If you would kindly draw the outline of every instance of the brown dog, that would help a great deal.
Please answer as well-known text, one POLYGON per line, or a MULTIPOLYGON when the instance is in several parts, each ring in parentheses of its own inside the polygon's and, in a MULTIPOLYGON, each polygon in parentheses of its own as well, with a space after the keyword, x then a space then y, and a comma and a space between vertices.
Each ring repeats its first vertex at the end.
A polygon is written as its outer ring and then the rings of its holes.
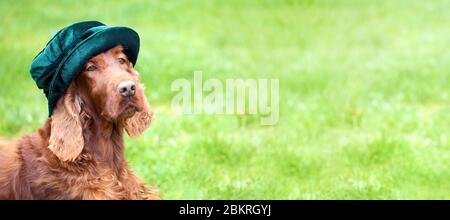
POLYGON ((123 48, 119 45, 90 59, 85 65, 84 69, 71 84, 64 97, 60 98, 51 117, 36 134, 26 136, 14 142, 0 141, 0 199, 157 199, 158 196, 154 190, 146 187, 129 169, 124 157, 123 130, 133 137, 139 136, 151 123, 153 116, 143 92, 144 88, 139 82, 139 73, 133 67, 123 52, 123 48))

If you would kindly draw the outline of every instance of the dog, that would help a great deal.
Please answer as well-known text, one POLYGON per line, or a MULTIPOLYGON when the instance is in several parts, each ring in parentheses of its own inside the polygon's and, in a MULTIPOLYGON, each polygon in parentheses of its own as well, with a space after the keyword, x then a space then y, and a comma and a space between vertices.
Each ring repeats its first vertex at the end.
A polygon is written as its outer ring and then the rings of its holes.
POLYGON ((114 199, 129 200, 156 199, 160 198, 156 188, 146 186, 130 169, 124 157, 124 147, 123 136, 125 130, 131 137, 137 137, 153 122, 154 116, 144 94, 144 87, 139 82, 139 74, 128 59, 121 44, 110 49, 93 57, 84 65, 83 69, 72 82, 64 95, 58 101, 52 115, 35 134, 27 135, 15 141, 0 140, 0 199, 102 199, 107 200, 114 199))

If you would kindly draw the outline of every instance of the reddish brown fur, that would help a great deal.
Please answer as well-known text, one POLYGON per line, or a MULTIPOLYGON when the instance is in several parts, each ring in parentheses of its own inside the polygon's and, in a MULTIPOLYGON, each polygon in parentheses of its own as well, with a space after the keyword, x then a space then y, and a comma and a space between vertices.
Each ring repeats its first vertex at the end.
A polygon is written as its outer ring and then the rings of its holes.
POLYGON ((143 91, 143 86, 139 84, 139 74, 133 69, 132 65, 126 58, 120 45, 90 59, 83 71, 70 86, 65 96, 59 100, 52 115, 37 133, 25 136, 16 141, 11 142, 0 140, 0 199, 155 199, 159 198, 154 189, 146 187, 129 169, 124 156, 123 130, 127 131, 133 137, 139 136, 144 129, 148 127, 153 117, 143 91), (122 98, 116 91, 117 84, 124 80, 131 80, 137 84, 136 95, 129 99, 122 98), (98 67, 96 71, 86 70, 91 64, 98 67))

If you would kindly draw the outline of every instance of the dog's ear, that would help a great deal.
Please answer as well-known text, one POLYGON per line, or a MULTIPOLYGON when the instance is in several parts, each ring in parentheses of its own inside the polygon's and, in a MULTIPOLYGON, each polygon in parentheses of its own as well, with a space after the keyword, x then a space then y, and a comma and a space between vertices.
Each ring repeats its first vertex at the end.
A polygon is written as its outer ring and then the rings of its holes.
POLYGON ((137 112, 130 118, 125 121, 125 129, 130 137, 139 137, 144 130, 149 127, 152 122, 154 119, 154 115, 148 102, 143 91, 144 89, 142 85, 138 86, 140 87, 137 93, 138 99, 142 108, 142 110, 138 112, 137 112))
POLYGON ((81 99, 75 94, 75 90, 72 84, 67 91, 66 95, 60 98, 57 103, 51 117, 51 133, 49 141, 49 149, 62 161, 74 161, 82 151, 84 146, 84 142, 79 114, 81 110, 81 99))

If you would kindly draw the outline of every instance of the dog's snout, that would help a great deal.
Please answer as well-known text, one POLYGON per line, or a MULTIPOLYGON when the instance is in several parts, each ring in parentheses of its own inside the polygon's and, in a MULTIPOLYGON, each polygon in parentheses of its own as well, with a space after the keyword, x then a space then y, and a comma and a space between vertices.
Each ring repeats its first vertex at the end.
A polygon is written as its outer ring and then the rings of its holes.
POLYGON ((124 81, 119 84, 117 89, 120 94, 125 97, 129 97, 134 96, 136 88, 136 84, 134 82, 127 80, 129 81, 124 81))

